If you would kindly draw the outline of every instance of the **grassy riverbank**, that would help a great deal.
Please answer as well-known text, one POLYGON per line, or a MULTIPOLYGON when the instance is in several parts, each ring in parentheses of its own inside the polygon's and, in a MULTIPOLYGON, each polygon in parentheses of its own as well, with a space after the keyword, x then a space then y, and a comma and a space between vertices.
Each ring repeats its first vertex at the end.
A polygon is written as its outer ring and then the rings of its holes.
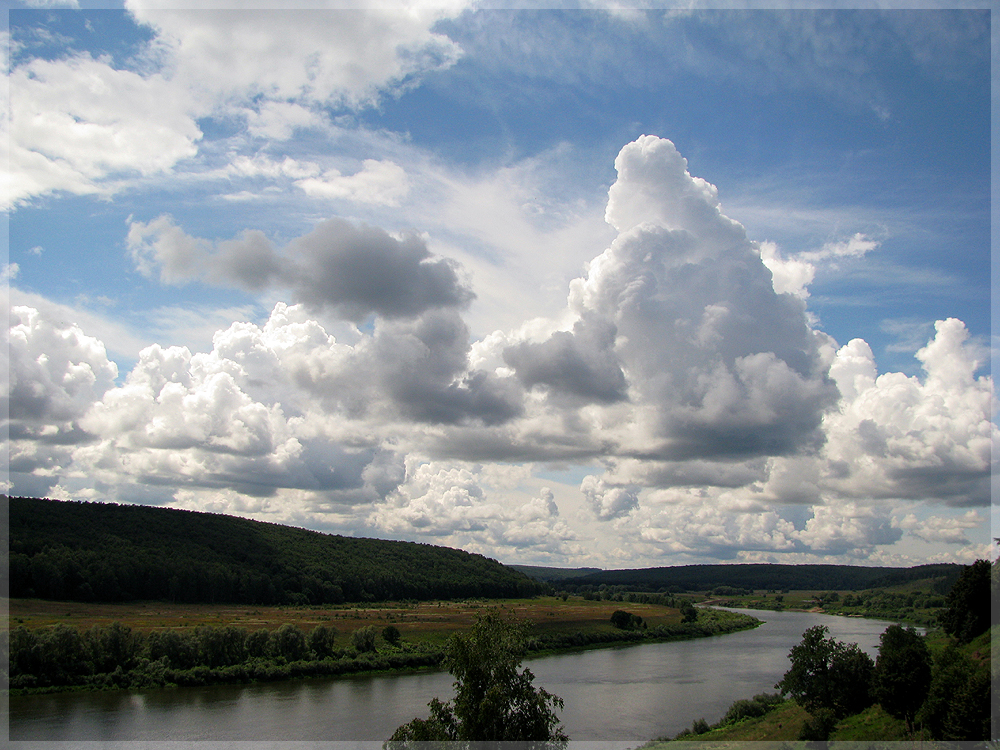
MULTIPOLYGON (((711 750, 718 748, 737 747, 746 742, 796 742, 805 724, 809 719, 809 714, 792 700, 786 700, 779 703, 763 716, 737 719, 729 723, 720 723, 699 734, 689 734, 673 739, 656 740, 643 746, 642 750, 675 750, 687 743, 697 743, 698 750, 711 750)), ((879 705, 875 705, 861 713, 847 718, 838 723, 829 740, 834 741, 900 741, 921 739, 919 734, 911 735, 907 733, 905 723, 886 714, 879 705)))
POLYGON ((11 673, 12 694, 78 689, 111 689, 249 682, 372 672, 392 672, 440 668, 449 636, 470 628, 477 615, 488 609, 503 609, 533 625, 526 648, 531 657, 572 650, 703 637, 755 627, 759 623, 749 616, 719 611, 701 611, 696 622, 684 623, 679 609, 661 604, 588 601, 575 597, 544 597, 518 600, 367 604, 320 607, 275 607, 180 605, 157 602, 122 604, 92 604, 15 599, 9 601, 11 673), (642 620, 642 626, 624 631, 611 625, 611 613, 624 606, 642 620), (391 626, 399 636, 386 641, 385 630, 391 626), (354 634, 367 630, 370 639, 363 643, 354 634))

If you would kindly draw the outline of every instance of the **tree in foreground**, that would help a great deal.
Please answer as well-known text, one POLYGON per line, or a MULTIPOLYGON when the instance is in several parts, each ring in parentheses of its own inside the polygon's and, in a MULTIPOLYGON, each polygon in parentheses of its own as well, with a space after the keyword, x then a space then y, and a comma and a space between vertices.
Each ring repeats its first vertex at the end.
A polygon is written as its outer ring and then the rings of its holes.
POLYGON ((398 728, 384 746, 388 750, 413 747, 412 743, 433 741, 462 742, 522 742, 536 748, 564 748, 568 740, 555 712, 563 707, 562 699, 532 685, 534 676, 529 669, 518 671, 525 652, 527 624, 493 612, 478 617, 469 634, 452 636, 446 662, 455 680, 455 698, 443 704, 437 697, 430 702, 430 718, 416 719, 398 728))
POLYGON ((952 644, 936 655, 931 680, 926 699, 916 715, 917 722, 930 731, 932 739, 966 741, 983 740, 989 738, 991 729, 990 704, 990 672, 988 664, 975 662, 952 644))
POLYGON ((775 686, 783 694, 787 694, 814 716, 821 711, 830 711, 838 719, 861 712, 872 703, 870 687, 874 668, 871 658, 855 644, 846 645, 828 636, 828 627, 815 625, 804 632, 802 641, 791 649, 789 656, 791 667, 775 686))
POLYGON ((943 629, 961 644, 969 642, 978 635, 986 631, 990 625, 990 608, 991 564, 986 560, 977 560, 970 566, 966 566, 948 594, 946 601, 946 609, 939 617, 943 629))
POLYGON ((905 629, 899 624, 889 626, 880 638, 880 647, 875 667, 874 684, 875 698, 886 712, 893 717, 905 720, 909 731, 913 731, 913 719, 925 700, 931 683, 931 656, 924 639, 911 627, 905 629))

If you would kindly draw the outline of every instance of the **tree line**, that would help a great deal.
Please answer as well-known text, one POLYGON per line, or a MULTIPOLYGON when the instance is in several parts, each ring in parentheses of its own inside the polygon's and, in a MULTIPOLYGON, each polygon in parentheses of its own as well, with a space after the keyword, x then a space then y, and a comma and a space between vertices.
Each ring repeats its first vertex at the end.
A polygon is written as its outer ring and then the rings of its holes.
POLYGON ((633 591, 672 593, 713 590, 722 587, 751 591, 756 590, 860 590, 896 586, 917 580, 934 579, 933 587, 936 593, 945 594, 961 574, 962 566, 958 564, 933 564, 902 568, 871 567, 839 565, 752 564, 694 565, 625 570, 608 570, 560 580, 557 586, 574 593, 606 587, 621 586, 633 591))
MULTIPOLYGON (((346 635, 321 623, 308 632, 288 622, 275 629, 201 625, 192 628, 155 630, 144 633, 117 622, 81 630, 62 623, 50 628, 29 629, 23 626, 0 632, 0 654, 9 666, 8 683, 14 690, 53 690, 79 686, 94 689, 129 688, 261 681, 306 676, 346 674, 352 672, 438 666, 445 655, 441 648, 404 642, 398 628, 390 623, 380 630, 372 625, 363 626, 346 635)), ((700 612, 696 621, 625 630, 561 633, 532 633, 519 631, 524 650, 533 652, 579 648, 602 644, 695 638, 755 627, 760 622, 748 615, 724 612, 700 612)))
POLYGON ((483 556, 425 544, 338 536, 222 515, 144 506, 0 497, 0 512, 6 511, 9 519, 9 571, 10 597, 112 602, 154 600, 188 603, 292 604, 301 605, 367 601, 529 597, 549 592, 552 588, 483 556))
POLYGON ((32 631, 22 626, 0 633, 0 649, 10 672, 5 677, 13 690, 63 689, 78 686, 92 689, 203 685, 224 682, 250 682, 365 671, 438 666, 444 655, 443 650, 401 643, 398 629, 390 625, 379 631, 369 624, 343 637, 333 628, 320 624, 308 632, 288 622, 273 630, 203 625, 188 629, 139 632, 116 621, 108 626, 95 626, 83 631, 64 624, 32 631))

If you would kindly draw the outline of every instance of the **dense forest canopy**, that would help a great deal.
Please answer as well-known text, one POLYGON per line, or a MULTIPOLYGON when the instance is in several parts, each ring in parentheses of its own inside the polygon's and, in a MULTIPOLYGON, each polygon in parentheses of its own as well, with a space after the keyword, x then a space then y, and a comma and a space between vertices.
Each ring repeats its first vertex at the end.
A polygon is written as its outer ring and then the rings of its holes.
POLYGON ((9 519, 10 596, 94 601, 161 600, 195 603, 304 604, 472 597, 500 598, 537 595, 550 587, 483 556, 449 548, 406 542, 344 537, 223 515, 136 505, 74 502, 3 496, 1 510, 9 519))
POLYGON ((917 580, 936 579, 934 586, 938 593, 946 594, 962 572, 963 566, 958 564, 933 564, 904 568, 869 567, 868 566, 755 564, 697 565, 626 570, 609 570, 561 580, 559 586, 568 590, 575 590, 585 587, 623 585, 634 591, 706 591, 725 586, 753 590, 859 590, 894 586, 917 580))

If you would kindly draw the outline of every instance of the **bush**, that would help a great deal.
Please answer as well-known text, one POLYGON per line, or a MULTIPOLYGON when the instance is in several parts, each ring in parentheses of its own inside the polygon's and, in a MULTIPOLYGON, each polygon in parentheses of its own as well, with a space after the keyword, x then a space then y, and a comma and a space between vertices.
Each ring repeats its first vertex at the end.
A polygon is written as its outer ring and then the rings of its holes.
POLYGON ((751 699, 743 699, 735 701, 728 710, 722 721, 723 724, 732 724, 744 719, 760 717, 766 714, 782 701, 780 694, 773 693, 769 694, 763 693, 755 696, 751 699))
POLYGON ((804 741, 809 741, 824 742, 828 740, 830 735, 836 726, 836 717, 832 710, 824 708, 819 708, 805 723, 799 735, 798 739, 804 741))

